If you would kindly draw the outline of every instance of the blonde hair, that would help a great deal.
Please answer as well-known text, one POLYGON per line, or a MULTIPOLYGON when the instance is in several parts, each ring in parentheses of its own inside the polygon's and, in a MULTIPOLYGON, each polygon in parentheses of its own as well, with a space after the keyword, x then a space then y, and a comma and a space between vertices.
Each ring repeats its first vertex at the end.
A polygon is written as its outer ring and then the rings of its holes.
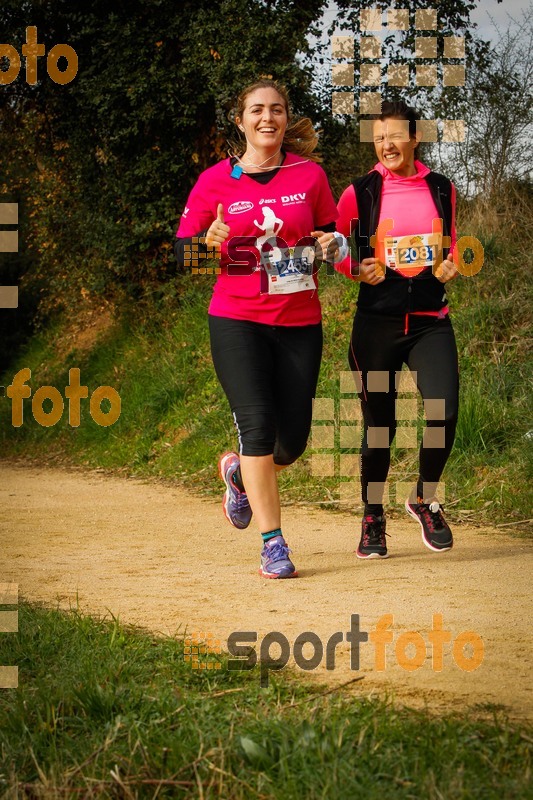
MULTIPOLYGON (((281 148, 316 162, 322 161, 319 154, 314 152, 318 144, 319 135, 308 117, 292 118, 288 93, 285 86, 270 78, 262 78, 245 87, 238 96, 236 106, 229 118, 237 125, 236 120, 242 120, 247 98, 250 94, 259 89, 270 88, 275 90, 281 97, 285 106, 288 122, 281 148)), ((229 142, 234 155, 240 156, 246 151, 246 139, 238 130, 237 139, 229 142)))

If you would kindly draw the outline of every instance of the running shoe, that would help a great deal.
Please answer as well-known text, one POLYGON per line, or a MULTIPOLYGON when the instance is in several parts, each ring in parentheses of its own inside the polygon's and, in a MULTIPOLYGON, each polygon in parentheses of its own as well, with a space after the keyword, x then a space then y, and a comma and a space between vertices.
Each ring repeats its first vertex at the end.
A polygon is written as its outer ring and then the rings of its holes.
POLYGON ((240 463, 239 456, 233 452, 228 452, 221 457, 219 461, 219 473, 227 488, 223 500, 223 510, 226 517, 231 524, 236 528, 243 529, 247 528, 250 523, 252 516, 252 511, 246 493, 240 490, 236 484, 234 478, 235 472, 240 463))
POLYGON ((362 521, 362 531, 360 543, 356 551, 357 557, 362 559, 381 558, 388 558, 386 539, 386 521, 384 516, 366 515, 362 521))
POLYGON ((453 538, 451 530, 445 520, 442 512, 443 510, 439 503, 435 500, 428 504, 423 502, 422 498, 418 497, 416 503, 410 502, 408 498, 405 503, 405 507, 408 513, 420 524, 423 542, 430 550, 437 552, 447 551, 453 547, 453 538))
POLYGON ((264 543, 263 549, 261 553, 261 564, 259 574, 266 578, 293 578, 298 576, 294 566, 289 557, 290 550, 282 536, 277 536, 264 543))

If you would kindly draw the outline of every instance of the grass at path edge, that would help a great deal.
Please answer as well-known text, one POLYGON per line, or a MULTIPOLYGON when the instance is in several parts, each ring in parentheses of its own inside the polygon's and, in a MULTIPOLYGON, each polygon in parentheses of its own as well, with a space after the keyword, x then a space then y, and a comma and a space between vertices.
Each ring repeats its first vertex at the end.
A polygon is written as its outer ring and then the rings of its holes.
POLYGON ((363 699, 342 690, 320 697, 320 690, 284 672, 272 676, 268 689, 260 689, 257 672, 228 672, 225 656, 208 656, 220 662, 222 669, 200 672, 184 662, 182 636, 160 638, 110 619, 94 619, 75 610, 67 612, 21 601, 19 633, 0 636, 0 663, 19 666, 19 689, 0 689, 0 790, 5 798, 122 797, 331 798, 426 798, 434 800, 531 798, 531 760, 533 732, 530 726, 510 723, 497 708, 488 720, 486 707, 477 719, 471 710, 439 717, 398 707, 390 700, 363 699))

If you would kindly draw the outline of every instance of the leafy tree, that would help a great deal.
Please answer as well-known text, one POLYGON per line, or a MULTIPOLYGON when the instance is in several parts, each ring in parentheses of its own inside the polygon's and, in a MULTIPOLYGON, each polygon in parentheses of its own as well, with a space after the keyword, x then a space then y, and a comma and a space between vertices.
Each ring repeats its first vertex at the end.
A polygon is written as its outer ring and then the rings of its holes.
POLYGON ((307 49, 306 29, 319 16, 326 0, 310 0, 305 4, 284 0, 181 0, 77 0, 7 0, 2 6, 0 41, 12 43, 20 53, 27 25, 37 26, 39 40, 49 49, 56 43, 67 43, 77 51, 80 71, 71 83, 59 86, 46 75, 46 59, 38 59, 38 84, 30 87, 24 79, 24 66, 16 82, 0 88, 0 171, 3 191, 18 195, 24 215, 24 237, 27 249, 24 266, 27 292, 44 290, 45 306, 64 305, 86 292, 109 293, 120 287, 135 295, 170 269, 172 258, 171 242, 180 209, 199 172, 222 156, 231 102, 244 84, 267 73, 287 83, 297 113, 315 113, 316 106, 309 88, 312 75, 295 56, 307 49))
MULTIPOLYGON (((471 0, 440 0, 439 4, 431 0, 399 0, 393 4, 386 0, 377 0, 371 4, 364 0, 335 0, 336 13, 329 26, 327 42, 317 45, 314 56, 315 76, 314 88, 323 105, 325 118, 324 131, 325 136, 324 149, 326 159, 325 164, 335 186, 347 183, 356 174, 361 174, 373 163, 371 148, 367 145, 361 145, 357 117, 353 115, 331 116, 331 91, 338 91, 358 96, 360 92, 360 63, 359 45, 361 37, 373 33, 363 29, 361 11, 371 7, 385 13, 391 8, 410 11, 410 28, 404 31, 387 30, 376 35, 382 44, 381 61, 376 63, 411 65, 408 85, 404 87, 388 85, 385 76, 379 89, 385 99, 404 99, 421 111, 423 118, 430 119, 462 118, 446 115, 451 107, 457 108, 461 100, 466 100, 465 87, 425 87, 416 85, 414 65, 435 64, 435 59, 415 58, 415 39, 437 36, 437 61, 443 61, 444 37, 453 36, 463 37, 465 42, 465 59, 455 59, 446 63, 468 64, 467 75, 474 55, 479 66, 485 66, 490 45, 473 36, 474 26, 469 17, 477 4, 471 0), (332 61, 330 41, 333 35, 355 36, 354 68, 354 87, 336 87, 332 85, 331 72, 332 61), (437 30, 417 30, 414 24, 416 12, 437 9, 437 30), (338 157, 340 152, 348 173, 343 177, 338 157)), ((424 157, 431 161, 431 147, 423 146, 424 157)))
POLYGON ((451 174, 467 196, 479 194, 490 202, 512 181, 527 182, 531 175, 531 162, 528 145, 533 129, 533 101, 530 88, 533 81, 533 23, 530 15, 524 14, 523 19, 509 24, 506 30, 499 32, 494 45, 487 51, 483 51, 483 58, 474 57, 468 69, 465 92, 449 100, 448 112, 464 119, 466 124, 466 141, 438 148, 442 166, 451 174))

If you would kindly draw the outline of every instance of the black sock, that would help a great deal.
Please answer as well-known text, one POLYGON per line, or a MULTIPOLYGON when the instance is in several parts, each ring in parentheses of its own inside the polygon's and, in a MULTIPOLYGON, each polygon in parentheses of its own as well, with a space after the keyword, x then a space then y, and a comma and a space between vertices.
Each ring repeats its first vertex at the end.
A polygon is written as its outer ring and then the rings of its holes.
POLYGON ((378 517, 383 516, 384 510, 382 504, 369 504, 365 503, 364 516, 370 515, 374 515, 378 517))

